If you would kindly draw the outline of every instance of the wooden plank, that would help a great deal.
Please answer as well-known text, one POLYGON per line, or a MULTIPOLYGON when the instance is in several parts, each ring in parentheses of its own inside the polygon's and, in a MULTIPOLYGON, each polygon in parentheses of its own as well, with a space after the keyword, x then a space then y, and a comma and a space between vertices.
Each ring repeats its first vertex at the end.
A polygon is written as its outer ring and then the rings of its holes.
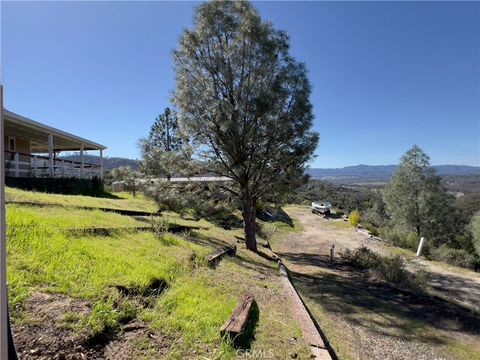
POLYGON ((244 333, 254 302, 254 298, 252 294, 245 294, 242 298, 230 317, 223 325, 220 332, 222 337, 227 335, 234 339, 240 335, 244 333))
POLYGON ((226 246, 216 250, 206 256, 209 266, 214 267, 216 266, 225 255, 234 256, 236 253, 236 246, 234 245, 232 246, 226 246))

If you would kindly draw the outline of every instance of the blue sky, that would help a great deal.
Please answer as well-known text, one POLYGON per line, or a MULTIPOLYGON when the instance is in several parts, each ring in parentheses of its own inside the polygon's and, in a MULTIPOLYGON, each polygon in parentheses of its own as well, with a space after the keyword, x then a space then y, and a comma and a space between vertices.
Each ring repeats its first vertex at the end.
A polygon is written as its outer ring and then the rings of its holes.
MULTIPOLYGON (((291 52, 297 59, 306 63, 313 87, 312 100, 315 114, 315 128, 322 136, 312 167, 339 167, 358 164, 393 164, 413 144, 418 144, 431 156, 433 164, 455 164, 480 165, 480 2, 257 2, 256 6, 263 18, 272 21, 276 27, 287 31, 291 38, 291 52)), ((6 108, 17 113, 107 145, 107 156, 139 157, 137 140, 146 135, 153 120, 167 106, 174 83, 171 54, 183 29, 191 26, 194 7, 197 2, 1 2, 1 45, 2 75, 6 108)))

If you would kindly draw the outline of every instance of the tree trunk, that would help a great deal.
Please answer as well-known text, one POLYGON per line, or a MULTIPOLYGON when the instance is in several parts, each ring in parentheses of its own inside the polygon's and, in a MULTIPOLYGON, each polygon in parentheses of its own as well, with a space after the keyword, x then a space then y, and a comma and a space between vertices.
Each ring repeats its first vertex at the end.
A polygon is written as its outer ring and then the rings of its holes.
POLYGON ((257 248, 255 232, 256 215, 255 212, 255 200, 245 194, 242 200, 242 214, 244 222, 244 228, 246 244, 247 249, 252 251, 257 252, 257 248))

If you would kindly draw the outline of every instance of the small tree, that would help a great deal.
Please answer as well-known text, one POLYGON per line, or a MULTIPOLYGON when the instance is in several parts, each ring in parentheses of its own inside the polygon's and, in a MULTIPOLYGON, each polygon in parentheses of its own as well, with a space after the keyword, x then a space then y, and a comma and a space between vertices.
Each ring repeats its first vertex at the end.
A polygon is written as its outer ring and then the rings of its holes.
POLYGON ((176 112, 171 110, 167 107, 162 115, 159 115, 151 127, 149 136, 140 140, 140 145, 143 161, 142 160, 141 170, 145 175, 158 177, 165 176, 169 182, 173 174, 183 174, 191 168, 188 164, 191 157, 191 150, 188 144, 188 138, 182 134, 179 128, 176 112))
POLYGON ((455 229, 451 220, 455 211, 453 210, 454 198, 448 194, 441 182, 441 178, 436 174, 434 169, 430 167, 428 155, 415 145, 404 155, 391 180, 383 192, 383 196, 387 211, 393 223, 403 227, 409 231, 415 231, 417 237, 426 236, 438 242, 445 242, 454 235, 455 229))
POLYGON ((479 257, 480 257, 480 211, 473 216, 470 227, 471 227, 471 232, 473 236, 473 244, 476 252, 479 257))
POLYGON ((318 141, 318 134, 311 131, 313 119, 312 108, 309 100, 310 87, 305 66, 292 58, 289 53, 289 40, 286 33, 274 29, 270 23, 263 22, 255 9, 246 1, 210 1, 197 7, 193 29, 185 30, 174 53, 174 62, 176 74, 176 86, 174 101, 179 111, 181 123, 199 146, 211 172, 228 177, 233 181, 223 187, 239 199, 242 207, 246 245, 248 249, 256 251, 255 225, 256 221, 255 207, 258 200, 278 187, 290 192, 302 176, 304 167, 312 157, 318 141))

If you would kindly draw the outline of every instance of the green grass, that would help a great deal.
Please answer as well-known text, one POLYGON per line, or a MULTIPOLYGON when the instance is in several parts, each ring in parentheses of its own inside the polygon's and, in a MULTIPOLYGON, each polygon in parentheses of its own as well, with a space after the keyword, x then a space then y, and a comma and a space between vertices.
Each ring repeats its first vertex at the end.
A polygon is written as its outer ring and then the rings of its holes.
POLYGON ((112 193, 110 198, 93 197, 77 195, 63 195, 29 191, 13 188, 6 187, 6 200, 12 202, 29 202, 45 204, 53 204, 63 206, 97 207, 120 209, 126 209, 142 211, 150 211, 155 212, 157 207, 154 201, 147 199, 141 194, 134 196, 126 192, 116 193, 112 193))
MULTIPOLYGON (((91 336, 120 329, 122 323, 136 317, 146 322, 151 329, 168 339, 167 359, 201 358, 236 359, 235 348, 220 338, 219 329, 229 316, 241 295, 246 292, 253 292, 259 308, 259 318, 255 328, 255 338, 251 344, 252 350, 274 350, 276 358, 288 358, 293 351, 301 358, 308 358, 309 348, 303 341, 297 340, 293 345, 284 339, 301 338, 300 331, 291 314, 280 283, 276 264, 244 249, 244 245, 239 245, 237 258, 225 258, 215 270, 206 267, 205 255, 224 243, 232 243, 243 236, 242 229, 224 230, 205 220, 196 221, 184 219, 173 213, 166 214, 170 223, 200 226, 199 230, 192 232, 193 242, 168 234, 159 238, 150 233, 115 233, 110 236, 70 236, 62 229, 73 227, 117 227, 147 225, 130 217, 94 210, 77 209, 63 205, 112 207, 111 202, 141 209, 152 208, 152 202, 141 198, 103 199, 81 196, 49 195, 9 189, 10 201, 13 195, 20 201, 59 203, 59 206, 43 207, 14 204, 7 205, 7 236, 9 299, 14 324, 27 324, 36 317, 24 306, 32 293, 37 291, 62 294, 87 301, 91 309, 87 316, 78 316, 68 311, 59 322, 59 326, 79 333, 87 331, 91 336), (160 296, 149 295, 149 286, 156 278, 165 281, 167 286, 160 296), (126 294, 120 289, 129 289, 133 295, 126 294)), ((138 348, 148 349, 150 345, 147 340, 138 338, 138 348)))
POLYGON ((42 227, 61 228, 78 228, 101 227, 135 227, 148 225, 147 223, 136 220, 132 217, 128 216, 124 216, 116 213, 109 213, 98 210, 90 210, 71 208, 30 206, 14 204, 7 204, 7 222, 13 226, 28 226, 29 223, 37 227, 40 223, 42 227))

